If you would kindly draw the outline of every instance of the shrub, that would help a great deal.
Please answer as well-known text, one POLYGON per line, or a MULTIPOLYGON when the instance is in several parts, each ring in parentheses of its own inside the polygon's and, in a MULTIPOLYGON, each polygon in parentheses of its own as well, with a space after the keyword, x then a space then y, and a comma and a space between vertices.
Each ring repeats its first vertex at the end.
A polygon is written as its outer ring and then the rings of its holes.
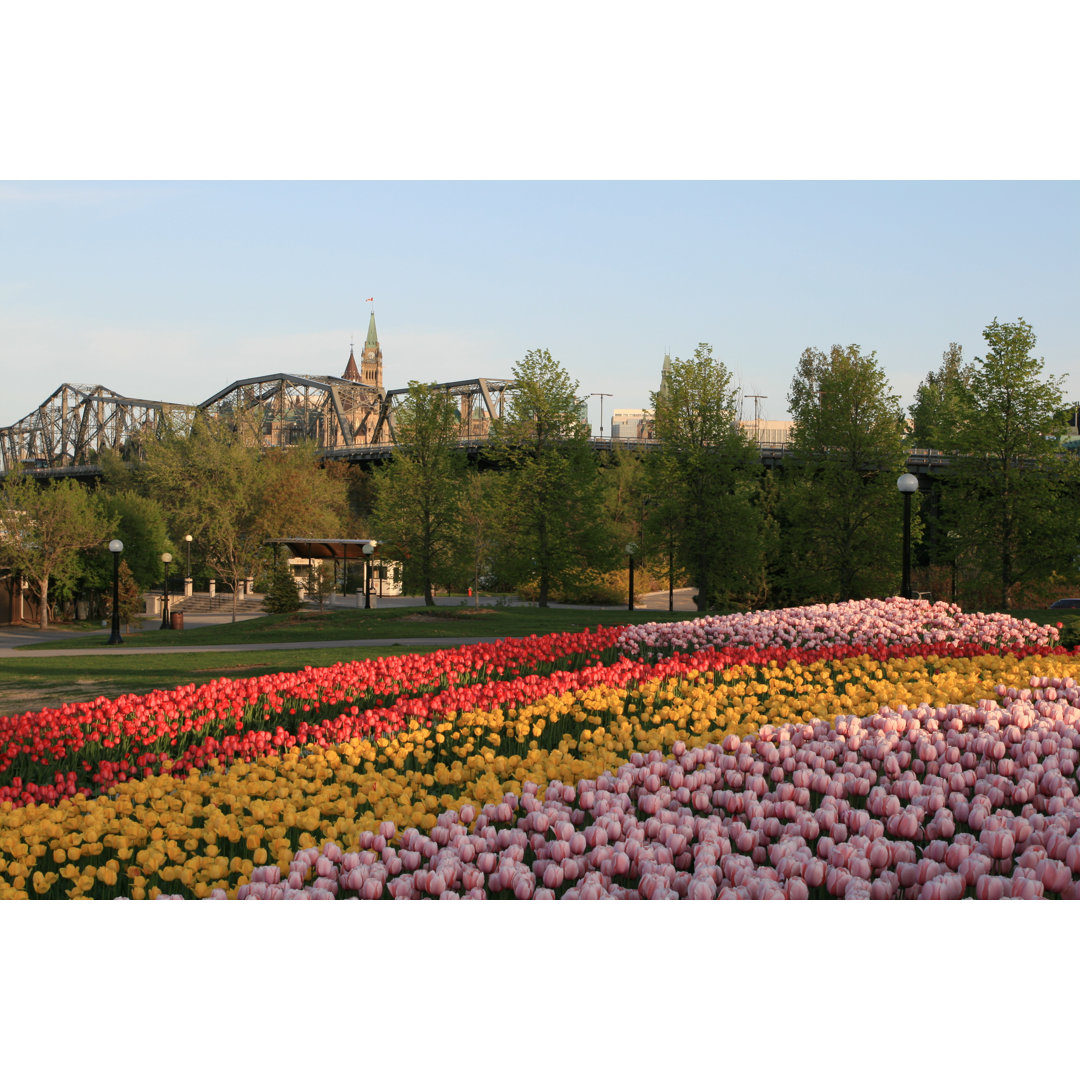
POLYGON ((265 610, 272 613, 286 613, 298 610, 301 604, 295 578, 289 565, 286 563, 275 566, 271 572, 269 583, 265 594, 264 603, 265 610))

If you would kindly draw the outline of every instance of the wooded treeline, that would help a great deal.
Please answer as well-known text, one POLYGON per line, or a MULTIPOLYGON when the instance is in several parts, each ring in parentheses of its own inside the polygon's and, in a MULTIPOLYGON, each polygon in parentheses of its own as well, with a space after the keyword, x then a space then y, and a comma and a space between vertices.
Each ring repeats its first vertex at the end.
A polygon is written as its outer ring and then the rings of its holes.
POLYGON ((92 490, 69 479, 44 483, 13 472, 0 489, 0 570, 24 576, 46 612, 84 597, 98 612, 111 584, 110 538, 123 539, 125 572, 143 590, 161 587, 163 551, 173 554, 174 575, 184 576, 188 554, 198 589, 209 577, 234 594, 245 577, 268 583, 274 559, 266 539, 283 536, 378 538, 382 557, 401 562, 404 592, 432 601, 436 589, 515 592, 538 601, 626 602, 629 558, 636 560, 638 588, 693 585, 700 610, 725 610, 893 595, 900 590, 903 500, 896 486, 911 447, 933 447, 951 459, 913 498, 913 588, 972 607, 1040 606, 1056 596, 1080 592, 1075 508, 1080 490, 1080 459, 1062 448, 1069 412, 1059 380, 1045 373, 1028 323, 994 321, 983 331, 985 354, 967 361, 951 343, 905 413, 876 355, 853 345, 803 351, 787 396, 793 427, 791 451, 775 469, 765 469, 750 436, 739 424, 741 395, 727 366, 703 343, 686 359, 673 358, 651 401, 658 448, 638 455, 624 449, 598 454, 590 447, 577 382, 543 349, 529 351, 512 371, 516 388, 483 456, 471 462, 456 446, 458 418, 454 405, 430 386, 416 383, 395 418, 397 444, 391 460, 365 469, 318 459, 313 445, 262 451, 223 418, 199 417, 190 434, 151 441, 135 464, 104 454, 102 479, 92 490))

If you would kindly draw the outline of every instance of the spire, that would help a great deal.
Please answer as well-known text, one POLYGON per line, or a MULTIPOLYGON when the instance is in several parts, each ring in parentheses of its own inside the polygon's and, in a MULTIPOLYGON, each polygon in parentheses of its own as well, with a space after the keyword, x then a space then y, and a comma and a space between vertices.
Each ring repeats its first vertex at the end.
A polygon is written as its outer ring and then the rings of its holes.
POLYGON ((671 363, 670 354, 665 353, 661 376, 661 383, 658 393, 658 397, 662 399, 667 395, 669 388, 669 379, 671 372, 671 363))
POLYGON ((383 357, 377 334, 373 310, 370 316, 367 335, 362 354, 361 377, 363 382, 381 389, 383 385, 382 363, 383 357))
POLYGON ((352 347, 350 347, 350 354, 347 366, 343 374, 342 378, 348 380, 359 382, 361 380, 359 371, 356 365, 352 347))

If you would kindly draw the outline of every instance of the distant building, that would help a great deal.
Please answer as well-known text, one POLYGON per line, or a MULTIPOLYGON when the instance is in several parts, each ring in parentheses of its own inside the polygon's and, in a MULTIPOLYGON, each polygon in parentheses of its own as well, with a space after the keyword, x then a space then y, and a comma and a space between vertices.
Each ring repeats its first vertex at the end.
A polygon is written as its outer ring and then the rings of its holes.
POLYGON ((743 419, 739 424, 759 446, 785 446, 790 440, 794 422, 789 420, 770 420, 760 419, 756 421, 743 419))
POLYGON ((630 439, 637 440, 648 439, 652 437, 653 417, 651 410, 640 409, 636 410, 625 409, 613 411, 611 422, 611 438, 616 439, 630 439))

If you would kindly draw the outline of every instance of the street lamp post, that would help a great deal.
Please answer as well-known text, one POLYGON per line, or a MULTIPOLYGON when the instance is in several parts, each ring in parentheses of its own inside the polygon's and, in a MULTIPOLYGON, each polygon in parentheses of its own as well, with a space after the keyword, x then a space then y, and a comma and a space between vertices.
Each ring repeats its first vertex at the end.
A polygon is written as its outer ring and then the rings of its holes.
POLYGON ((186 545, 186 565, 185 588, 185 596, 192 596, 191 559, 191 543, 193 539, 192 534, 186 534, 183 538, 186 545))
POLYGON ((161 558, 163 565, 163 610, 161 628, 163 630, 170 629, 169 608, 168 573, 170 564, 172 560, 172 555, 168 552, 161 554, 161 558))
POLYGON ((376 545, 375 541, 370 541, 364 544, 362 549, 365 556, 365 580, 364 587, 365 601, 364 605, 365 609, 370 609, 371 605, 371 559, 375 549, 376 545))
POLYGON ((634 572, 635 568, 634 557, 638 550, 637 545, 632 542, 626 545, 625 550, 628 556, 629 564, 628 608, 631 612, 634 610, 634 572))
POLYGON ((910 544, 911 522, 911 495, 918 490, 918 478, 912 473, 906 472, 897 479, 897 487, 904 497, 902 575, 901 596, 907 599, 911 599, 911 559, 910 544))
POLYGON ((113 553, 113 597, 111 634, 106 644, 113 645, 122 644, 122 638, 120 634, 119 597, 118 577, 119 573, 119 559, 124 546, 122 540, 114 539, 109 542, 108 548, 113 553))
POLYGON ((592 393, 588 396, 592 397, 594 396, 600 398, 600 439, 602 440, 604 435, 603 412, 603 398, 614 396, 609 393, 597 393, 592 393))

